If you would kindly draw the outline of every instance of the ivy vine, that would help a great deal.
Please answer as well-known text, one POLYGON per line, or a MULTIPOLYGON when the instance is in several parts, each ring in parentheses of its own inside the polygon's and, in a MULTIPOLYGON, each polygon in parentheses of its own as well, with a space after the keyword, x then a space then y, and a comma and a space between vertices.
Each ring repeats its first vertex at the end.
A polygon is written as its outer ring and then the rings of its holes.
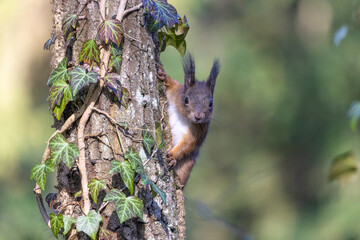
MULTIPOLYGON (((140 198, 134 195, 135 180, 140 178, 142 185, 151 187, 154 194, 158 194, 166 206, 166 195, 155 183, 151 181, 144 170, 144 166, 164 144, 163 135, 160 122, 155 122, 155 132, 149 131, 146 126, 142 126, 142 142, 149 158, 144 164, 135 148, 129 147, 124 153, 124 160, 114 159, 111 162, 110 174, 119 174, 128 190, 129 195, 124 194, 124 189, 116 189, 105 179, 91 179, 88 184, 87 179, 83 146, 84 140, 83 132, 86 121, 92 112, 104 115, 116 128, 116 132, 120 129, 125 132, 131 127, 126 123, 117 122, 105 112, 93 107, 103 88, 108 89, 121 104, 125 108, 127 108, 129 99, 129 91, 121 85, 120 69, 122 60, 121 43, 123 37, 130 37, 123 32, 121 21, 124 15, 144 7, 150 19, 147 25, 149 31, 153 32, 158 31, 161 51, 165 50, 167 46, 174 46, 182 56, 186 50, 185 37, 189 29, 186 17, 180 18, 175 8, 165 0, 142 0, 142 3, 130 9, 125 10, 125 4, 120 4, 118 15, 113 19, 105 19, 104 0, 98 0, 103 21, 100 25, 96 39, 89 39, 82 44, 78 60, 79 64, 75 66, 69 66, 68 58, 64 57, 50 75, 46 84, 50 87, 48 101, 50 110, 59 121, 63 117, 64 123, 61 129, 54 132, 49 139, 41 163, 34 166, 31 171, 30 179, 36 181, 35 193, 43 216, 52 230, 53 234, 57 239, 59 234, 66 235, 74 227, 78 232, 82 231, 93 239, 99 234, 104 235, 108 234, 107 230, 99 228, 102 220, 99 210, 90 209, 89 194, 96 205, 100 191, 104 189, 107 193, 103 201, 114 203, 116 212, 121 223, 135 217, 142 218, 144 204, 140 198), (42 206, 41 191, 45 189, 48 174, 54 172, 59 163, 63 163, 69 168, 77 165, 81 174, 82 191, 75 194, 74 198, 78 200, 81 196, 84 203, 82 216, 76 218, 55 211, 48 216, 42 206), (63 134, 80 118, 77 141, 68 141, 63 134), (65 119, 64 112, 69 103, 76 101, 82 102, 82 107, 75 113, 65 119), (101 58, 101 50, 108 58, 101 58), (88 91, 84 97, 84 90, 88 91)), ((79 12, 65 15, 62 24, 62 28, 66 42, 77 41, 77 35, 84 27, 87 21, 87 16, 80 16, 86 5, 93 0, 88 0, 79 12)), ((55 193, 49 193, 46 198, 50 208, 57 197, 55 193)), ((44 44, 44 49, 49 49, 56 40, 56 36, 52 34, 50 39, 44 44)), ((120 144, 121 139, 118 133, 120 144)))

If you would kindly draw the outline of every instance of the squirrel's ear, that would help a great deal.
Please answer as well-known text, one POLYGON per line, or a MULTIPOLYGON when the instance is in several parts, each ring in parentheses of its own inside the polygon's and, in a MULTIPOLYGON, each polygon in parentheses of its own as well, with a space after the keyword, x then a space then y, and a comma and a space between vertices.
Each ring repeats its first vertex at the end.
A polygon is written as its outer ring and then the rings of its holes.
POLYGON ((186 90, 192 86, 195 82, 195 63, 193 58, 191 54, 190 53, 186 55, 185 56, 183 60, 183 67, 185 75, 184 82, 185 90, 186 90))
POLYGON ((220 64, 218 59, 215 59, 209 76, 207 80, 206 85, 210 88, 212 93, 214 92, 215 85, 217 76, 218 76, 220 68, 220 64))

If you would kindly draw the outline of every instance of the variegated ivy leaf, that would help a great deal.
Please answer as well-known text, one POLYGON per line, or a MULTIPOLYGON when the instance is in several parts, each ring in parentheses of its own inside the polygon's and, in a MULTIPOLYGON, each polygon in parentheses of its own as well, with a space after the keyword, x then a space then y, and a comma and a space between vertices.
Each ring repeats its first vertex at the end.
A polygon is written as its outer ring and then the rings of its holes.
POLYGON ((76 221, 74 217, 66 215, 63 215, 64 228, 63 235, 66 235, 69 231, 74 223, 76 223, 76 221))
POLYGON ((122 91, 122 86, 120 81, 121 77, 119 74, 115 73, 107 73, 104 78, 104 83, 107 88, 115 94, 119 101, 120 99, 121 101, 122 91))
POLYGON ((106 184, 104 180, 100 180, 93 178, 88 185, 89 190, 90 188, 90 193, 92 198, 95 203, 96 204, 97 204, 97 200, 99 193, 101 189, 106 189, 106 184))
POLYGON ((49 105, 49 109, 52 110, 56 106, 54 105, 59 105, 63 97, 64 93, 64 89, 68 88, 69 86, 66 82, 61 80, 62 81, 57 81, 52 87, 50 90, 49 97, 48 96, 49 105))
POLYGON ((128 90, 126 88, 122 88, 122 92, 121 105, 122 105, 126 108, 124 109, 128 109, 129 98, 129 94, 130 95, 128 90))
POLYGON ((50 223, 53 234, 57 239, 58 235, 58 234, 61 228, 62 229, 64 227, 63 216, 62 214, 55 215, 54 213, 50 213, 50 223))
POLYGON ((81 190, 79 191, 74 194, 74 198, 77 198, 81 196, 82 195, 82 191, 81 190))
POLYGON ((164 203, 166 205, 167 205, 166 200, 166 196, 165 192, 160 189, 155 183, 150 180, 150 182, 149 183, 153 191, 158 194, 164 203))
POLYGON ((108 41, 111 41, 118 46, 120 46, 122 38, 122 30, 121 23, 119 20, 115 19, 111 19, 103 22, 100 27, 99 32, 100 37, 106 44, 110 42, 108 41))
POLYGON ((45 162, 45 164, 38 164, 33 167, 31 171, 30 179, 33 180, 35 180, 41 188, 43 191, 45 188, 45 186, 47 178, 47 174, 54 171, 54 165, 52 160, 51 159, 47 159, 45 162))
POLYGON ((57 67, 51 74, 48 80, 47 84, 48 86, 52 86, 54 82, 60 81, 64 81, 65 82, 69 80, 70 78, 70 77, 67 70, 67 59, 66 57, 62 59, 62 60, 57 67))
POLYGON ((114 67, 116 69, 116 73, 120 73, 121 65, 122 61, 122 57, 120 56, 115 56, 117 57, 112 56, 110 61, 109 66, 110 68, 114 67))
POLYGON ((69 72, 69 74, 71 77, 71 83, 70 83, 73 90, 73 94, 75 97, 77 93, 84 87, 92 83, 97 83, 98 81, 98 73, 91 71, 87 73, 86 73, 85 69, 79 66, 78 66, 69 72))
POLYGON ((111 231, 106 229, 103 227, 101 227, 99 231, 99 239, 104 240, 112 240, 116 239, 112 232, 111 231))
POLYGON ((91 210, 88 214, 87 216, 81 216, 77 218, 76 223, 76 228, 79 233, 81 231, 87 234, 89 236, 94 240, 96 239, 97 232, 99 231, 99 225, 102 220, 102 216, 94 210, 91 210))
POLYGON ((177 22, 175 26, 165 31, 161 32, 159 32, 159 36, 160 44, 161 51, 164 51, 168 45, 173 47, 178 50, 178 52, 182 55, 180 56, 184 56, 186 51, 186 43, 185 38, 189 29, 189 25, 187 21, 186 17, 185 15, 183 19, 179 18, 178 16, 179 21, 179 25, 177 22))
POLYGON ((134 148, 130 146, 128 151, 125 154, 125 159, 129 160, 131 165, 132 169, 139 173, 143 173, 144 172, 143 165, 142 161, 139 155, 134 149, 134 148))
POLYGON ((64 18, 62 22, 62 29, 64 32, 66 37, 67 37, 69 33, 75 30, 77 23, 77 14, 67 14, 64 18))
POLYGON ((51 38, 46 41, 43 48, 45 49, 43 50, 49 50, 51 45, 53 44, 56 38, 56 36, 52 34, 51 33, 51 38))
POLYGON ((146 173, 142 173, 141 176, 141 183, 144 185, 150 185, 152 189, 153 193, 153 197, 155 197, 157 193, 158 194, 166 206, 166 196, 165 192, 164 192, 153 182, 149 179, 146 173))
POLYGON ((178 19, 178 15, 176 9, 170 4, 165 0, 154 0, 153 3, 154 3, 151 11, 151 15, 155 18, 155 23, 159 22, 163 24, 168 28, 169 28, 173 27, 175 23, 179 23, 178 19))
POLYGON ((163 148, 165 144, 165 141, 164 140, 162 128, 160 122, 155 121, 155 137, 156 143, 159 149, 163 148))
POLYGON ((151 11, 154 5, 154 0, 142 0, 143 5, 144 7, 147 11, 151 11))
POLYGON ((110 173, 118 173, 120 174, 123 181, 129 190, 131 195, 133 194, 134 188, 134 172, 131 167, 130 163, 127 161, 122 162, 115 160, 114 159, 111 163, 110 173))
POLYGON ((69 84, 62 80, 59 80, 55 82, 50 90, 50 94, 48 98, 50 111, 51 110, 53 110, 53 112, 58 120, 60 120, 61 115, 65 108, 68 102, 72 101, 73 99, 73 95, 72 90, 69 84))
POLYGON ((94 39, 91 39, 87 41, 82 45, 82 50, 81 50, 79 58, 79 62, 83 61, 90 64, 90 65, 94 62, 92 61, 99 62, 99 49, 94 39))
POLYGON ((155 144, 155 140, 154 139, 150 132, 146 129, 148 129, 145 125, 141 128, 143 128, 142 133, 143 140, 143 144, 146 150, 149 155, 151 154, 151 150, 155 144))
POLYGON ((77 146, 73 143, 68 143, 62 134, 58 133, 50 140, 49 144, 51 160, 52 158, 54 162, 54 164, 59 164, 62 160, 66 165, 66 166, 70 168, 73 164, 74 163, 74 159, 79 156, 79 150, 77 146))
POLYGON ((114 202, 116 211, 120 221, 120 223, 122 223, 136 216, 142 218, 142 214, 143 208, 144 207, 143 202, 139 198, 134 196, 126 197, 125 194, 120 191, 116 189, 113 189, 105 196, 104 201, 107 201, 114 202))

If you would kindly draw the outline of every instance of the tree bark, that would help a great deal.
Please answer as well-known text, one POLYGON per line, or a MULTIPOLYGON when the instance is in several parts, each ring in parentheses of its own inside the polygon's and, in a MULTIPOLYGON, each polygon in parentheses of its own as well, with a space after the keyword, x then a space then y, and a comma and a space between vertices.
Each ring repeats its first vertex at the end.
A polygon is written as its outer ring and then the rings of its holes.
MULTIPOLYGON (((185 220, 184 197, 182 191, 178 188, 172 173, 168 171, 165 159, 165 152, 170 149, 172 143, 166 108, 166 99, 163 86, 157 80, 156 62, 160 62, 157 40, 157 33, 152 34, 147 31, 143 7, 124 16, 122 23, 123 31, 126 34, 121 45, 123 59, 120 73, 122 86, 129 90, 129 102, 127 110, 114 97, 108 90, 103 89, 94 107, 107 113, 118 122, 128 122, 130 136, 118 130, 105 115, 97 111, 92 111, 90 118, 86 123, 84 136, 90 136, 85 138, 85 154, 88 182, 93 178, 104 179, 114 187, 120 189, 125 186, 118 174, 109 174, 111 160, 115 159, 123 161, 124 153, 131 145, 138 153, 144 163, 148 157, 141 142, 142 134, 141 128, 145 125, 155 133, 155 121, 161 122, 164 132, 166 147, 159 150, 151 160, 144 166, 145 171, 153 182, 166 193, 167 207, 158 196, 153 198, 150 188, 138 182, 134 194, 144 201, 144 210, 143 219, 135 218, 120 224, 113 203, 106 204, 102 203, 107 190, 102 190, 99 195, 97 205, 92 201, 91 209, 99 210, 103 218, 102 226, 112 237, 105 237, 101 230, 98 235, 99 239, 185 239, 185 220), (119 132, 121 143, 118 137, 119 132)), ((97 30, 102 20, 99 3, 95 1, 77 0, 52 0, 53 20, 53 33, 57 36, 52 53, 51 65, 54 69, 66 55, 72 65, 78 64, 79 55, 83 42, 91 38, 95 39, 97 35, 97 30), (61 27, 64 15, 78 12, 85 6, 80 16, 86 16, 87 21, 83 29, 74 42, 66 43, 61 27)), ((58 192, 57 199, 61 213, 77 217, 83 214, 73 194, 81 190, 81 175, 76 164, 70 170, 63 164, 58 168, 57 185, 58 192)), ((105 14, 107 19, 116 16, 121 0, 107 0, 105 14)), ((68 139, 77 142, 78 135, 79 119, 71 129, 64 134, 68 139)), ((64 113, 65 118, 59 121, 55 121, 55 128, 60 129, 65 119, 78 109, 74 105, 67 107, 64 113)), ((85 239, 89 237, 73 230, 69 239, 85 239)), ((141 0, 127 0, 126 10, 141 3, 141 0)), ((102 58, 107 49, 102 49, 102 58)), ((91 86, 88 91, 93 91, 91 86)), ((80 207, 84 202, 80 201, 80 207)))

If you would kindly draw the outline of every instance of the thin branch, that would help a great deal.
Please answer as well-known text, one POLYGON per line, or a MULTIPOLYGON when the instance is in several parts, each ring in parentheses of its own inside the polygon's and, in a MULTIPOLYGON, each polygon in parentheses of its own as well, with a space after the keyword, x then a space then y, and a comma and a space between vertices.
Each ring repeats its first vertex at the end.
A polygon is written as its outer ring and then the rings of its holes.
POLYGON ((83 137, 85 129, 86 124, 100 95, 105 82, 101 79, 103 79, 105 75, 107 70, 110 57, 110 51, 106 49, 103 49, 100 54, 101 61, 100 70, 100 77, 99 84, 94 93, 90 101, 90 102, 79 121, 78 134, 78 146, 80 150, 79 159, 78 163, 81 176, 82 195, 84 202, 84 206, 83 208, 86 216, 90 210, 91 206, 90 199, 89 200, 88 180, 86 167, 85 148, 85 142, 83 137))
POLYGON ((143 5, 142 3, 139 4, 131 8, 125 10, 123 14, 123 16, 125 16, 131 12, 135 11, 141 8, 143 5))
POLYGON ((149 158, 143 163, 144 166, 151 160, 158 151, 160 149, 156 148, 155 152, 154 150, 153 152, 149 158))
POLYGON ((90 1, 92 0, 87 0, 81 9, 77 14, 78 15, 82 13, 82 12, 85 8, 89 2, 90 1))
POLYGON ((127 0, 121 0, 118 10, 116 18, 118 20, 121 22, 124 16, 125 9, 127 2, 127 0))
POLYGON ((141 41, 129 35, 124 32, 123 31, 123 35, 128 38, 130 39, 138 42, 141 43, 141 41))
POLYGON ((117 134, 119 140, 120 146, 122 153, 123 154, 124 154, 124 150, 122 140, 118 130, 118 127, 120 127, 115 119, 112 117, 107 113, 106 112, 94 107, 91 109, 97 112, 106 116, 115 126, 117 134))
POLYGON ((100 12, 100 15, 102 19, 102 21, 105 21, 106 17, 106 0, 98 0, 100 12))
POLYGON ((118 127, 116 124, 115 129, 116 127, 116 132, 118 137, 120 146, 122 153, 123 155, 125 152, 123 147, 123 143, 118 129, 118 127))

